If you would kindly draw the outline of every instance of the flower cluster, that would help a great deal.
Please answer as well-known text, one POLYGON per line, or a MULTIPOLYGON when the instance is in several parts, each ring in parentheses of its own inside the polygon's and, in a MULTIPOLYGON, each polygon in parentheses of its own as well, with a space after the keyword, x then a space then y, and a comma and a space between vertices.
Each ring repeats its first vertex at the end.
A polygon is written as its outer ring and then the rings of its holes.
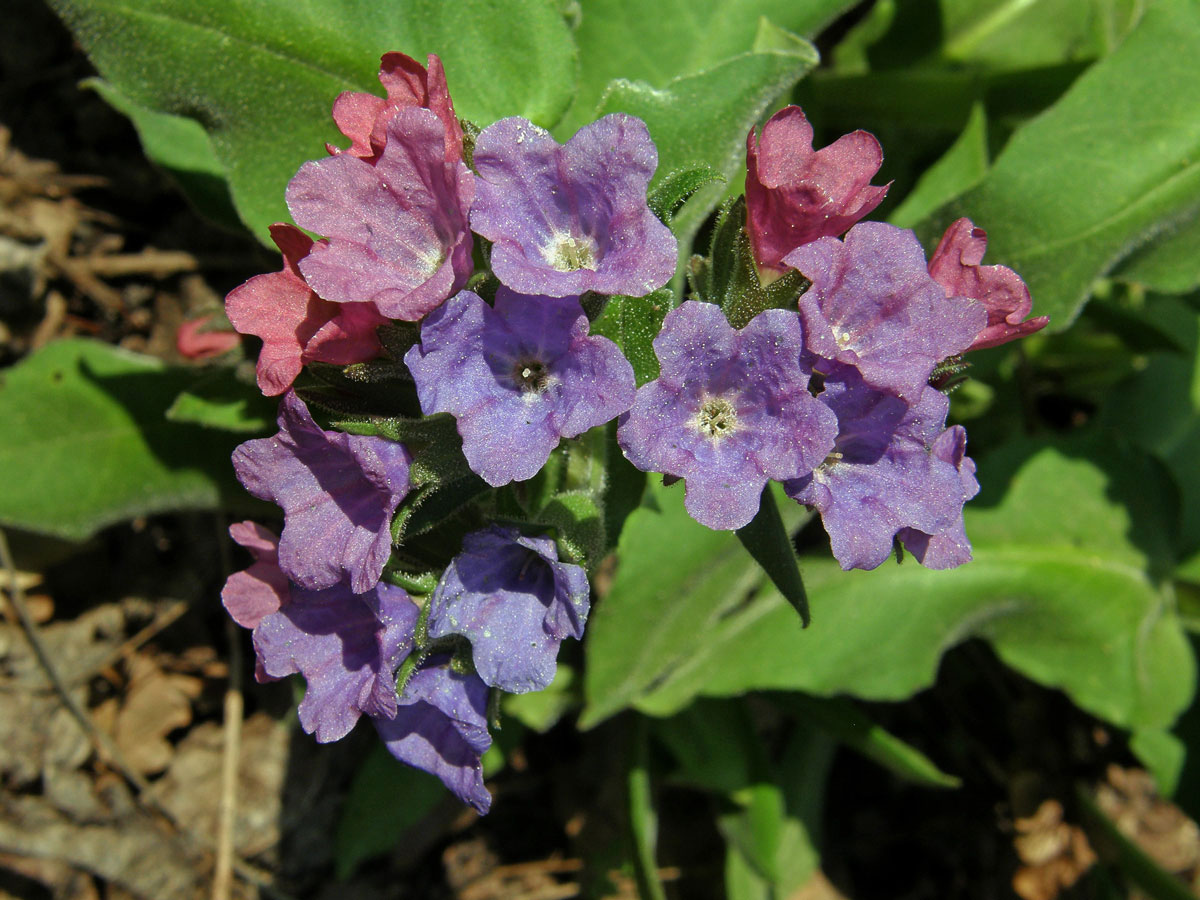
POLYGON ((562 640, 582 638, 590 603, 587 567, 600 559, 570 540, 563 513, 584 504, 592 522, 603 521, 603 475, 585 491, 565 480, 589 451, 582 442, 559 446, 615 420, 617 445, 636 468, 685 481, 687 510, 711 529, 741 529, 754 519, 769 480, 821 513, 837 558, 845 568, 878 566, 899 539, 926 566, 945 568, 970 559, 961 508, 977 489, 961 426, 946 427, 947 398, 930 383, 948 359, 1037 330, 1023 282, 1007 268, 980 265, 987 237, 966 219, 953 224, 929 264, 912 232, 860 220, 880 203, 888 188, 869 184, 883 160, 877 140, 860 131, 814 153, 811 128, 798 108, 786 108, 748 138, 746 216, 732 221, 751 259, 752 283, 733 290, 743 327, 730 324, 728 296, 691 298, 669 310, 653 343, 660 371, 640 388, 624 348, 592 331, 596 311, 614 294, 629 304, 664 286, 676 273, 677 241, 647 200, 658 154, 644 123, 628 115, 607 115, 562 144, 530 121, 509 117, 479 130, 457 119, 441 63, 388 53, 379 70, 386 97, 349 91, 336 99, 332 117, 351 145, 301 167, 285 193, 294 224, 271 227, 284 265, 231 291, 225 306, 235 329, 262 339, 256 379, 264 394, 281 397, 277 434, 241 444, 232 461, 248 492, 283 509, 280 535, 247 521, 230 529, 255 562, 227 580, 222 599, 234 620, 252 630, 260 681, 300 674, 308 684, 298 718, 319 742, 339 740, 365 715, 396 758, 433 774, 481 813, 491 804, 481 771, 498 693, 542 690, 552 683, 562 640))

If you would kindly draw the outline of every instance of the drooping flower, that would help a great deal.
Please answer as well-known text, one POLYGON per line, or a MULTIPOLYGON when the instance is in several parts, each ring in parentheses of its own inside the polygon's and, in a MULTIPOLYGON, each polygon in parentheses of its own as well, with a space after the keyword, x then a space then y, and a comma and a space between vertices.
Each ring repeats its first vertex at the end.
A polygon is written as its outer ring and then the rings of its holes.
POLYGON ((488 812, 492 798, 484 786, 481 758, 492 742, 487 726, 488 689, 478 675, 455 672, 449 665, 449 657, 435 656, 421 663, 409 678, 394 715, 374 717, 373 722, 389 751, 399 760, 436 776, 457 796, 483 814, 488 812))
POLYGON ((335 99, 332 115, 338 128, 352 143, 345 151, 327 143, 327 150, 333 155, 344 153, 373 162, 378 159, 386 142, 386 128, 394 112, 399 109, 417 107, 429 109, 437 115, 444 128, 446 160, 451 161, 461 158, 463 136, 462 129, 454 110, 441 60, 436 54, 427 57, 428 70, 410 56, 397 52, 388 52, 381 57, 379 79, 386 91, 386 99, 365 92, 345 91, 335 99))
POLYGON ((567 636, 581 640, 589 609, 589 586, 584 568, 559 561, 555 543, 548 538, 523 536, 514 528, 494 526, 464 537, 463 551, 451 562, 430 599, 428 633, 432 639, 460 633, 472 643, 474 667, 486 684, 515 694, 545 689, 554 678, 559 645, 567 636))
POLYGON ((748 230, 755 258, 761 268, 783 272, 788 267, 783 258, 796 248, 825 236, 838 236, 878 206, 890 186, 870 186, 870 181, 884 160, 881 148, 874 136, 861 130, 848 134, 819 151, 812 150, 813 130, 799 106, 789 106, 772 116, 763 126, 761 139, 756 141, 754 128, 748 133, 746 195, 748 230))
POLYGON ((923 251, 914 233, 885 223, 867 222, 854 226, 843 240, 826 236, 790 252, 784 261, 812 281, 812 286, 800 296, 799 305, 808 350, 825 361, 817 368, 829 368, 830 361, 855 366, 869 386, 915 402, 921 395, 937 362, 965 351, 986 324, 986 314, 981 304, 967 300, 946 298, 944 289, 929 276, 923 251))
POLYGON ((291 391, 282 400, 276 437, 245 441, 233 453, 233 464, 242 483, 255 497, 275 502, 283 508, 285 523, 278 547, 279 565, 291 580, 310 591, 328 588, 345 579, 356 593, 365 593, 377 583, 391 550, 390 520, 408 490, 410 455, 403 445, 382 438, 326 432, 316 425, 303 402, 291 391))
MULTIPOLYGON (((966 534, 961 512, 949 525, 936 533, 930 534, 911 527, 901 529, 896 535, 908 551, 912 553, 923 566, 933 569, 953 568, 971 560, 971 546, 966 534)), ((935 439, 930 451, 933 458, 954 467, 959 474, 964 504, 978 493, 979 485, 975 478, 975 463, 965 455, 966 445, 966 431, 960 426, 951 426, 935 439)))
POLYGON ((633 401, 635 385, 634 371, 617 346, 606 338, 588 335, 588 321, 577 298, 527 297, 501 286, 496 293, 494 309, 469 290, 462 292, 428 316, 422 324, 420 343, 409 350, 404 359, 414 378, 422 411, 428 414, 444 412, 455 415, 464 453, 471 468, 493 487, 530 478, 540 470, 562 437, 574 437, 623 413, 633 401))
MULTIPOLYGON (((970 558, 970 548, 962 531, 962 504, 975 493, 974 464, 965 457, 965 433, 960 426, 944 429, 949 400, 940 392, 927 386, 914 404, 871 388, 854 368, 841 365, 827 377, 819 400, 837 414, 839 432, 833 452, 811 474, 786 484, 786 491, 793 499, 819 510, 836 558, 843 568, 873 569, 883 562, 893 549, 893 538, 903 531, 902 540, 918 532, 960 542, 961 562, 970 558)), ((918 558, 931 559, 916 539, 911 547, 918 558)))
POLYGON ((374 329, 388 321, 371 303, 334 303, 321 299, 304 280, 298 266, 311 250, 315 242, 299 229, 287 224, 275 224, 270 227, 272 238, 283 254, 283 269, 278 272, 255 276, 229 293, 226 299, 226 311, 231 322, 240 333, 259 336, 263 342, 256 368, 258 386, 268 396, 281 394, 289 388, 306 362, 322 362, 345 365, 374 358, 381 350, 374 329))
POLYGON ((303 277, 322 298, 339 303, 373 302, 386 317, 416 322, 461 287, 472 272, 472 240, 468 225, 468 214, 474 191, 474 178, 461 159, 446 160, 443 125, 435 113, 417 106, 396 109, 387 120, 383 150, 374 164, 347 153, 304 164, 287 187, 287 202, 296 223, 327 238, 329 243, 318 242, 298 264, 303 277))
POLYGON ((1010 268, 999 265, 982 266, 981 262, 987 248, 987 234, 965 217, 957 220, 946 230, 930 260, 928 268, 930 275, 945 291, 947 297, 963 297, 975 299, 984 305, 987 315, 986 326, 978 333, 967 351, 997 346, 1038 331, 1050 321, 1048 316, 1040 316, 1025 320, 1032 308, 1032 300, 1028 289, 1019 275, 1010 268))
POLYGON ((807 392, 810 371, 801 359, 804 338, 800 319, 791 311, 772 309, 761 313, 739 332, 733 329, 718 306, 689 300, 668 314, 654 347, 662 368, 659 378, 639 389, 633 406, 618 428, 618 441, 628 459, 638 468, 686 479, 686 509, 695 520, 713 529, 738 529, 749 523, 758 510, 762 491, 768 481, 795 479, 807 474, 831 451, 837 431, 836 415, 807 392))
POLYGON ((268 530, 250 520, 230 525, 229 532, 234 541, 249 551, 255 560, 249 568, 229 576, 221 593, 223 604, 235 622, 242 627, 254 629, 265 616, 278 611, 287 601, 290 592, 289 581, 278 565, 278 537, 268 530))
POLYGON ((565 145, 559 145, 546 131, 521 118, 505 118, 487 127, 477 138, 473 159, 479 175, 476 198, 471 210, 471 228, 493 242, 491 266, 501 282, 516 291, 532 295, 577 297, 586 292, 642 296, 666 283, 674 275, 677 259, 677 240, 648 207, 646 190, 657 165, 657 151, 643 121, 629 115, 611 114, 579 130, 565 145))
POLYGON ((280 610, 263 618, 254 630, 254 647, 264 675, 273 680, 298 673, 304 677, 308 687, 298 709, 302 727, 322 743, 335 741, 347 735, 362 714, 385 718, 393 717, 398 709, 394 673, 412 649, 412 637, 419 610, 403 590, 384 582, 365 592, 355 594, 345 583, 320 591, 293 590, 289 600, 280 610))

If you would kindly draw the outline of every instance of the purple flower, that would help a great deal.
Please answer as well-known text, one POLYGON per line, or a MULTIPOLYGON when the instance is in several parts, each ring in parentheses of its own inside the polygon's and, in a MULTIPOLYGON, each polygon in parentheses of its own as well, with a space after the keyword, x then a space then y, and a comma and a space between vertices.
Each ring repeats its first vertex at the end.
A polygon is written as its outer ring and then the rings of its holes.
POLYGON ((471 210, 471 228, 493 242, 491 265, 497 277, 507 286, 523 293, 562 297, 588 292, 642 296, 666 283, 674 274, 677 258, 677 240, 649 209, 645 191, 657 166, 657 151, 643 121, 629 115, 611 114, 581 129, 564 145, 559 145, 548 132, 519 117, 507 118, 490 125, 478 136, 473 159, 479 175, 476 198, 471 210))
POLYGON ((718 306, 689 300, 668 314, 654 347, 661 364, 661 377, 639 389, 633 406, 618 428, 618 441, 628 459, 638 468, 686 479, 686 509, 695 520, 713 529, 738 529, 749 523, 757 512, 762 491, 768 480, 796 479, 809 473, 831 451, 837 431, 836 416, 807 392, 810 371, 801 359, 803 331, 796 313, 772 309, 759 314, 740 332, 733 329, 718 306))
POLYGON ((930 277, 922 249, 913 232, 883 223, 868 222, 855 225, 842 241, 832 237, 823 237, 788 254, 784 261, 814 282, 798 301, 808 349, 822 359, 855 366, 869 385, 912 401, 919 399, 937 362, 966 350, 986 325, 987 315, 982 305, 960 298, 948 299, 942 287, 930 277))
POLYGON ((327 589, 347 577, 352 590, 363 594, 377 583, 391 550, 389 526, 393 513, 408 492, 410 455, 403 445, 382 438, 326 432, 319 428, 296 393, 290 391, 282 400, 278 422, 280 430, 276 437, 246 441, 235 450, 232 461, 243 486, 256 497, 278 503, 283 508, 285 523, 278 547, 279 565, 291 580, 307 590, 327 589))
POLYGON ((824 236, 838 236, 880 204, 890 186, 870 186, 870 181, 884 160, 881 148, 874 136, 862 130, 844 136, 818 152, 812 149, 813 130, 799 106, 788 106, 771 117, 762 128, 761 142, 756 141, 753 128, 747 137, 747 167, 746 194, 748 230, 757 263, 766 270, 786 271, 785 256, 796 248, 824 236))
POLYGON ((462 291, 423 321, 420 344, 409 350, 404 359, 415 380, 422 411, 428 414, 446 412, 455 416, 470 468, 493 486, 531 478, 540 470, 562 437, 574 437, 623 413, 633 401, 635 385, 634 371, 615 344, 605 338, 588 336, 588 322, 576 298, 526 297, 500 286, 493 309, 471 291, 462 291))
POLYGON ((481 757, 491 744, 486 715, 489 689, 477 675, 456 673, 450 668, 446 657, 433 657, 421 664, 410 678, 394 714, 374 718, 375 727, 391 753, 399 760, 436 776, 457 796, 483 814, 487 813, 492 799, 484 786, 481 757))
MULTIPOLYGON (((833 554, 844 569, 872 569, 882 563, 892 550, 894 537, 903 530, 917 559, 930 559, 916 532, 939 536, 938 545, 957 542, 958 560, 939 568, 969 560, 970 549, 962 530, 962 505, 976 490, 973 462, 965 458, 965 433, 959 425, 943 431, 949 402, 943 393, 927 386, 914 405, 869 387, 854 368, 842 366, 830 375, 819 399, 837 414, 839 432, 833 452, 814 472, 785 486, 789 496, 818 510, 831 540, 833 554)), ((950 560, 955 551, 940 545, 932 550, 932 559, 950 560)))
POLYGON ((386 143, 375 164, 347 153, 304 164, 289 184, 286 199, 296 224, 328 237, 328 243, 317 243, 298 264, 305 280, 321 297, 337 303, 373 301, 380 312, 392 318, 415 322, 455 292, 470 276, 472 240, 468 225, 468 213, 474 190, 473 175, 459 159, 446 159, 443 124, 436 113, 418 106, 396 109, 386 124, 386 143))
MULTIPOLYGON (((931 535, 911 527, 901 529, 896 535, 922 565, 932 569, 950 569, 971 560, 971 546, 966 534, 961 509, 950 525, 931 535)), ((976 464, 966 456, 966 431, 960 426, 952 426, 935 439, 930 451, 933 458, 954 467, 959 474, 964 504, 978 493, 980 487, 974 476, 976 464)))
POLYGON ((559 562, 555 543, 548 538, 523 536, 513 528, 495 526, 464 537, 464 549, 449 565, 431 598, 428 632, 433 639, 459 633, 471 641, 476 670, 486 684, 515 694, 545 689, 554 678, 558 648, 564 637, 581 639, 589 609, 589 589, 586 573, 580 566, 559 562))
POLYGON ((254 646, 263 673, 273 679, 299 673, 306 679, 307 689, 298 711, 303 729, 322 743, 338 740, 348 734, 361 714, 390 719, 397 711, 394 672, 412 648, 412 636, 419 610, 402 589, 383 582, 365 593, 355 594, 344 583, 322 591, 292 590, 290 600, 277 612, 263 618, 254 630, 254 646))

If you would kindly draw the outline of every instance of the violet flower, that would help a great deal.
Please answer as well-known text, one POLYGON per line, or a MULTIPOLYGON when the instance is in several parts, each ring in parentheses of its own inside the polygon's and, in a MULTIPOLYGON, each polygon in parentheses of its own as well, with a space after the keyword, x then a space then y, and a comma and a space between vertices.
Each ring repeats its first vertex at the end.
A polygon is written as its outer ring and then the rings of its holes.
POLYGON ((242 483, 255 497, 275 502, 283 508, 285 523, 278 547, 279 565, 292 581, 309 590, 329 588, 346 578, 354 592, 365 593, 377 583, 391 550, 390 523, 393 513, 408 492, 410 455, 403 445, 381 438, 324 431, 316 425, 303 402, 291 391, 282 400, 276 437, 245 441, 233 453, 233 464, 242 483))
POLYGON ((308 688, 298 710, 303 729, 324 744, 346 736, 362 714, 390 719, 398 710, 394 673, 412 649, 412 637, 419 610, 402 589, 383 582, 366 592, 355 594, 344 583, 322 591, 292 590, 290 600, 280 610, 263 618, 254 630, 254 646, 262 671, 269 680, 297 673, 304 677, 308 688))
POLYGON ((514 290, 530 295, 579 296, 586 292, 642 296, 666 283, 674 275, 677 259, 677 240, 648 207, 646 190, 657 165, 657 151, 643 121, 629 115, 611 114, 579 130, 565 145, 559 145, 546 131, 521 118, 505 118, 485 128, 477 138, 473 160, 479 175, 476 198, 471 210, 471 228, 492 242, 491 266, 501 282, 514 290))
POLYGON ((987 313, 986 325, 977 335, 967 351, 996 346, 1036 332, 1049 323, 1049 317, 1041 316, 1026 320, 1032 308, 1032 300, 1028 289, 1019 275, 1011 269, 1000 265, 984 266, 980 264, 986 251, 987 235, 985 231, 975 227, 969 218, 960 218, 946 230, 928 265, 929 274, 944 290, 947 297, 971 298, 981 302, 987 313))
POLYGON ((287 224, 275 224, 270 227, 271 236, 283 255, 283 269, 278 272, 255 276, 230 292, 226 299, 226 313, 237 332, 259 336, 263 342, 256 368, 258 387, 268 396, 281 394, 289 388, 305 364, 316 361, 344 365, 372 359, 380 353, 380 345, 374 329, 388 321, 371 303, 332 303, 317 296, 301 276, 299 264, 310 252, 315 242, 299 229, 287 224))
POLYGON ((764 310, 739 332, 733 329, 718 306, 689 300, 668 314, 653 346, 661 364, 660 377, 639 389, 633 406, 618 428, 618 441, 628 459, 638 468, 686 479, 686 509, 695 520, 713 529, 739 529, 750 522, 758 510, 762 491, 768 481, 795 479, 808 474, 832 450, 837 430, 836 415, 807 392, 810 370, 802 360, 803 330, 797 314, 784 310, 764 310))
POLYGON ((494 309, 469 290, 462 292, 428 316, 422 324, 420 343, 409 350, 404 359, 414 378, 422 411, 428 414, 445 412, 455 416, 464 452, 471 469, 493 486, 534 477, 563 437, 574 437, 623 413, 633 401, 635 385, 634 371, 615 344, 605 338, 588 335, 589 323, 576 298, 526 297, 501 286, 497 291, 494 309))
POLYGON ((485 683, 513 694, 545 689, 553 681, 560 642, 567 637, 581 639, 589 610, 589 586, 584 568, 559 561, 555 543, 549 538, 523 536, 513 528, 496 526, 465 536, 463 551, 452 560, 430 599, 428 633, 432 639, 460 633, 472 643, 474 667, 485 683))
POLYGON ((826 236, 790 252, 784 261, 812 281, 812 286, 800 296, 799 305, 808 350, 825 361, 816 365, 824 370, 833 362, 855 366, 869 385, 912 401, 919 399, 937 362, 965 351, 986 324, 986 313, 980 303, 946 297, 944 289, 929 276, 923 251, 914 233, 885 223, 867 222, 854 226, 843 241, 826 236))
POLYGON ((332 156, 344 153, 372 162, 377 161, 386 143, 386 128, 397 109, 420 107, 431 109, 444 127, 445 158, 449 161, 461 159, 463 135, 461 126, 454 110, 441 60, 435 53, 427 56, 428 70, 403 52, 388 52, 381 57, 379 79, 386 91, 386 99, 364 92, 348 91, 341 93, 334 102, 332 116, 339 130, 353 142, 344 151, 330 144, 325 145, 332 156))
POLYGON ((296 224, 328 237, 328 244, 317 243, 299 265, 304 278, 321 297, 334 302, 373 302, 386 317, 417 322, 464 284, 472 270, 472 240, 468 225, 468 213, 474 190, 474 177, 461 160, 447 160, 444 151, 444 127, 436 114, 422 107, 398 108, 387 121, 385 146, 375 164, 348 154, 304 164, 289 184, 286 199, 296 224))
POLYGON ((970 548, 962 531, 962 506, 977 490, 973 464, 965 455, 965 433, 960 426, 944 429, 949 400, 941 392, 926 386, 915 404, 870 388, 855 369, 843 366, 827 377, 819 400, 836 413, 840 429, 833 452, 809 475, 784 485, 789 496, 820 511, 835 557, 844 569, 877 567, 889 556, 897 533, 910 541, 915 555, 941 568, 970 559, 970 548), (931 556, 926 553, 916 532, 940 536, 939 541, 957 542, 958 553, 937 547, 931 556), (947 566, 937 565, 939 554, 947 566))
POLYGON ((756 141, 754 128, 747 137, 747 177, 746 181, 747 225, 755 258, 761 268, 781 272, 786 271, 785 256, 796 248, 822 237, 839 235, 878 206, 890 186, 870 186, 870 181, 884 160, 881 147, 873 135, 860 130, 844 136, 820 151, 812 151, 813 129, 799 107, 789 106, 772 116, 763 126, 761 139, 756 141))
POLYGON ((437 776, 457 797, 484 815, 490 809, 491 797, 484 785, 481 758, 492 742, 487 727, 488 688, 477 675, 454 672, 449 665, 449 657, 435 656, 423 662, 412 674, 392 716, 375 716, 373 723, 388 749, 400 761, 437 776))

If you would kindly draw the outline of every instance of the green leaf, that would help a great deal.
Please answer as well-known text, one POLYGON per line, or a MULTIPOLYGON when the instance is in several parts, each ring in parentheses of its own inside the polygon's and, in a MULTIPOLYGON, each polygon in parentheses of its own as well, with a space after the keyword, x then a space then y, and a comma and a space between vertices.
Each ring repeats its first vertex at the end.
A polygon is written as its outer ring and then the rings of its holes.
POLYGON ((160 112, 142 105, 102 79, 95 78, 86 80, 83 85, 93 88, 108 103, 132 121, 147 156, 168 172, 201 213, 216 222, 236 229, 240 224, 228 187, 225 170, 213 149, 209 136, 199 122, 185 116, 160 112))
POLYGON ((278 404, 277 400, 263 396, 252 380, 248 382, 239 377, 234 368, 222 367, 210 371, 177 396, 165 413, 167 420, 246 434, 262 434, 271 431, 275 421, 278 404))
POLYGON ((227 175, 239 216, 265 241, 269 223, 287 220, 283 188, 304 160, 322 157, 324 141, 346 144, 329 119, 332 102, 341 91, 354 90, 383 94, 376 75, 381 54, 398 49, 422 61, 432 51, 442 57, 458 114, 484 125, 506 115, 522 115, 546 127, 555 124, 570 103, 575 87, 576 50, 558 0, 514 0, 501 4, 486 0, 380 2, 338 0, 313 6, 271 0, 250 4, 199 4, 183 0, 155 0, 134 4, 121 0, 56 0, 51 5, 72 30, 107 83, 139 108, 191 118, 204 126, 227 175))
POLYGON ((601 315, 592 324, 590 333, 606 337, 618 345, 633 367, 638 387, 658 377, 659 365, 652 343, 659 332, 666 314, 673 304, 673 294, 669 288, 663 288, 642 297, 611 296, 601 315))
POLYGON ((577 491, 557 494, 537 515, 537 522, 555 529, 560 555, 563 560, 590 568, 599 561, 605 548, 604 517, 592 493, 577 491))
POLYGON ((906 228, 912 227, 941 206, 953 200, 978 183, 986 174, 989 162, 987 135, 987 117, 982 103, 976 103, 960 136, 941 158, 925 171, 901 204, 895 208, 889 217, 891 224, 906 228))
MULTIPOLYGON (((683 507, 683 486, 668 489, 652 482, 647 504, 630 515, 621 534, 617 552, 620 563, 611 588, 590 616, 585 646, 588 662, 584 678, 585 707, 579 727, 589 728, 627 706, 688 657, 704 640, 705 632, 720 622, 722 615, 737 607, 762 578, 761 571, 730 533, 710 530, 692 520, 683 507)), ((801 630, 794 611, 789 629, 801 630)))
POLYGON ((1157 292, 1178 294, 1189 293, 1200 287, 1200 215, 1166 228, 1161 235, 1156 235, 1132 253, 1117 269, 1113 276, 1157 292))
POLYGON ((240 437, 166 419, 164 414, 181 392, 195 383, 195 370, 167 367, 159 360, 89 340, 75 339, 53 342, 0 375, 0 419, 4 424, 0 448, 0 524, 81 541, 106 525, 142 515, 182 509, 213 509, 228 503, 241 510, 261 509, 237 485, 228 459, 240 437))
MULTIPOLYGON (((751 51, 727 58, 697 73, 676 77, 659 86, 643 81, 620 79, 613 81, 602 96, 597 115, 623 111, 644 119, 658 148, 660 178, 676 170, 704 166, 727 177, 730 190, 738 190, 744 173, 745 136, 771 104, 816 65, 819 56, 812 44, 762 19, 751 51)), ((724 193, 717 184, 699 190, 677 215, 673 223, 685 260, 690 253, 691 237, 724 193)))
POLYGON ((1139 25, 1112 54, 1089 69, 1052 108, 1017 131, 980 185, 941 211, 924 231, 933 240, 950 220, 966 214, 989 231, 989 260, 1011 266, 1026 279, 1035 300, 1035 311, 1051 316, 1050 330, 1063 330, 1073 321, 1086 299, 1093 282, 1159 230, 1200 211, 1200 110, 1191 99, 1200 94, 1200 67, 1194 66, 1194 50, 1200 42, 1200 5, 1184 0, 1166 0, 1148 7, 1139 25))
POLYGON ((606 93, 617 80, 641 81, 656 89, 666 89, 672 80, 697 74, 754 48, 761 16, 798 35, 811 37, 853 4, 853 0, 653 0, 638 3, 631 0, 586 0, 584 14, 575 35, 579 48, 580 66, 579 91, 571 108, 559 128, 560 138, 567 138, 579 128, 598 117, 606 93))
POLYGON ((629 758, 626 770, 627 809, 633 852, 634 871, 641 900, 666 900, 665 893, 657 872, 656 854, 658 827, 658 816, 654 804, 649 763, 647 722, 638 716, 633 722, 633 732, 630 738, 629 758))
POLYGON ((1012 472, 1003 500, 983 495, 968 507, 967 530, 975 545, 975 561, 950 571, 934 572, 913 564, 885 565, 871 572, 842 573, 834 564, 815 560, 805 567, 815 626, 803 632, 788 623, 792 610, 772 591, 766 591, 709 633, 702 647, 660 674, 660 682, 634 705, 653 714, 670 713, 696 694, 735 695, 753 689, 799 690, 823 696, 849 694, 872 700, 899 700, 931 684, 942 652, 971 636, 988 640, 1004 662, 1039 683, 1062 689, 1082 708, 1128 730, 1167 728, 1187 705, 1195 688, 1195 662, 1176 614, 1151 572, 1167 564, 1163 549, 1172 519, 1168 491, 1157 470, 1139 455, 1106 441, 1070 442, 1029 453, 1029 446, 1015 445, 1004 456, 985 459, 981 471, 1012 472))
POLYGON ((809 609, 807 597, 790 535, 781 518, 775 496, 776 490, 769 484, 763 491, 758 512, 750 523, 736 532, 739 539, 750 554, 763 569, 780 592, 796 610, 804 627, 809 625, 809 609))
POLYGON ((382 745, 376 743, 353 778, 334 833, 334 854, 336 877, 341 880, 349 878, 363 861, 392 850, 448 796, 437 777, 398 762, 382 745))
POLYGON ((648 196, 649 207, 662 222, 669 226, 681 206, 699 190, 707 185, 726 181, 722 174, 706 166, 701 166, 672 172, 660 179, 657 186, 648 196))
POLYGON ((1185 764, 1187 753, 1187 746, 1176 735, 1164 730, 1143 729, 1133 733, 1130 740, 1130 749, 1142 762, 1146 769, 1154 775, 1158 792, 1163 797, 1170 797, 1174 794, 1185 764))
POLYGON ((546 689, 522 694, 504 694, 502 705, 503 712, 532 730, 541 733, 547 732, 565 715, 579 705, 578 681, 574 668, 560 662, 553 680, 546 689))
POLYGON ((901 778, 926 787, 939 788, 958 788, 961 784, 961 778, 943 772, 922 752, 891 734, 876 723, 852 702, 843 698, 815 698, 796 693, 776 695, 777 705, 794 710, 802 721, 809 721, 848 747, 888 769, 901 778))
POLYGON ((939 55, 947 61, 995 69, 1028 69, 1068 60, 1088 60, 1103 56, 1112 51, 1141 16, 1145 4, 1137 0, 1067 0, 1053 4, 1023 2, 1011 0, 941 0, 943 39, 939 55))

